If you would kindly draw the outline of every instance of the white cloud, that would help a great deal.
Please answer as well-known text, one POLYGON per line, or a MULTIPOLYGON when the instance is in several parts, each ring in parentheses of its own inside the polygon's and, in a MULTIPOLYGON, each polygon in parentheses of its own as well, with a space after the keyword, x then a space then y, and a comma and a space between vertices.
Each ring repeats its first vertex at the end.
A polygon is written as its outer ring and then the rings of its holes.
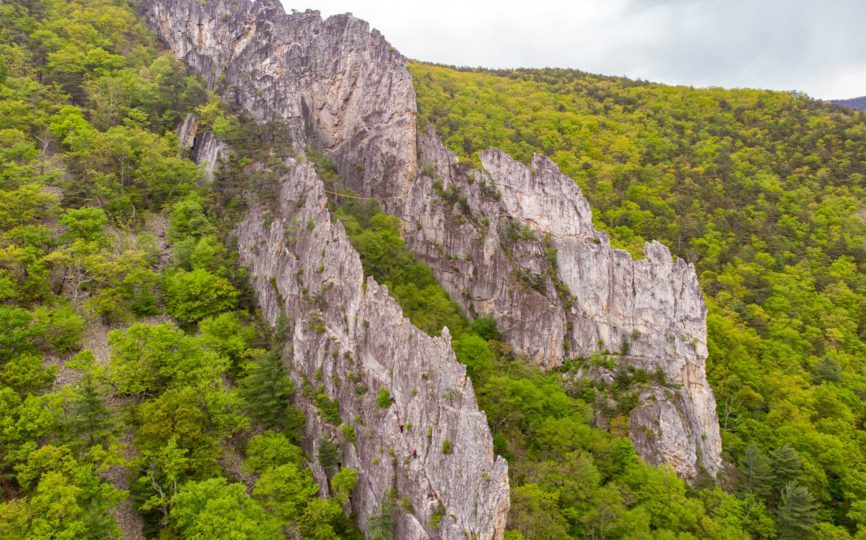
POLYGON ((820 98, 866 96, 866 42, 863 37, 862 21, 866 20, 866 3, 858 0, 535 0, 531 2, 512 0, 442 0, 421 2, 405 0, 310 0, 304 4, 283 0, 287 8, 320 10, 324 16, 349 11, 379 29, 405 56, 439 63, 492 67, 568 67, 592 72, 697 86, 753 87, 803 91, 820 98))

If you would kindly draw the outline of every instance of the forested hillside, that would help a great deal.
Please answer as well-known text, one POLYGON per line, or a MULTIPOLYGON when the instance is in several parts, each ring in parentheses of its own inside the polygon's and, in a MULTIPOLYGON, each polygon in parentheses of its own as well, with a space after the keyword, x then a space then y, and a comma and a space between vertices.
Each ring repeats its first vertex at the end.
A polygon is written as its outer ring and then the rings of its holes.
MULTIPOLYGON (((284 349, 286 320, 271 329, 259 316, 232 229, 254 196, 270 202, 292 149, 278 125, 257 126, 189 73, 138 19, 135 0, 4 0, 0 10, 0 538, 360 538, 350 503, 359 475, 340 455, 358 436, 316 380, 293 385, 284 349), (232 148, 226 164, 210 184, 179 144, 177 130, 189 113, 232 148), (297 395, 303 395, 339 433, 305 454, 297 395), (326 471, 328 487, 315 484, 310 466, 326 471)), ((477 151, 494 145, 527 162, 534 151, 546 154, 578 182, 592 203, 596 220, 619 245, 639 254, 644 240, 658 239, 698 267, 710 309, 710 377, 718 399, 729 471, 716 483, 704 476, 690 487, 669 468, 643 464, 626 436, 628 427, 611 421, 610 432, 592 426, 594 404, 610 403, 610 417, 625 419, 641 385, 660 374, 621 370, 610 386, 577 380, 571 363, 547 373, 513 353, 490 318, 469 320, 402 240, 400 220, 350 191, 330 160, 312 147, 306 151, 330 193, 329 205, 361 257, 365 272, 387 286, 416 327, 435 336, 447 325, 492 429, 495 450, 509 460, 511 507, 506 538, 866 538, 866 232, 863 183, 866 172, 866 123, 861 115, 796 95, 759 91, 692 90, 557 70, 490 72, 412 64, 421 115, 468 164, 477 165, 477 151)), ((413 506, 394 489, 380 502, 366 532, 369 538, 393 539, 395 517, 413 506)), ((393 403, 385 387, 373 391, 382 410, 393 403)), ((433 531, 453 510, 438 505, 433 515, 433 531)), ((371 391, 357 380, 342 381, 358 396, 371 391)), ((440 454, 461 454, 446 438, 440 454)), ((608 362, 603 354, 582 362, 608 362)))
MULTIPOLYGON (((197 166, 179 153, 175 130, 186 113, 195 111, 213 130, 228 126, 219 102, 168 53, 163 53, 126 0, 5 1, 0 6, 0 373, 0 538, 117 538, 122 530, 126 538, 278 538, 286 531, 312 538, 355 537, 357 529, 342 512, 357 478, 349 467, 332 475, 332 499, 321 499, 298 444, 300 415, 290 402, 294 389, 280 360, 279 344, 253 314, 246 279, 226 245, 229 229, 219 218, 197 166)), ((338 459, 335 455, 323 455, 322 464, 338 459)))
MULTIPOLYGON (((850 533, 866 534, 866 305, 864 183, 866 172, 866 123, 862 115, 794 94, 755 90, 696 89, 660 85, 565 70, 468 71, 413 62, 413 72, 421 115, 466 163, 477 166, 477 152, 492 145, 528 163, 533 152, 546 154, 578 183, 593 205, 595 223, 608 231, 615 243, 640 255, 644 240, 657 239, 667 244, 676 255, 696 264, 709 306, 709 376, 717 397, 726 458, 733 466, 726 480, 741 499, 778 515, 796 498, 803 517, 813 508, 824 538, 845 538, 850 533)), ((808 528, 795 532, 778 530, 783 536, 802 537, 811 534, 808 528)), ((776 532, 752 530, 753 536, 773 536, 776 532)))

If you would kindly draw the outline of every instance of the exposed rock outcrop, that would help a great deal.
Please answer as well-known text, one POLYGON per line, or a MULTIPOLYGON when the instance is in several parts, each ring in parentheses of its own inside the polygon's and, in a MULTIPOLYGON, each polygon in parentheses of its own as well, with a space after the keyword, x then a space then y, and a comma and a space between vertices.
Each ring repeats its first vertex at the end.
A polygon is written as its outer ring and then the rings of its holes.
MULTIPOLYGON (((635 260, 625 251, 612 248, 606 234, 594 228, 589 204, 574 181, 562 174, 549 159, 536 155, 529 168, 495 149, 480 153, 482 171, 463 168, 433 133, 419 137, 419 161, 422 173, 411 185, 403 213, 407 241, 430 266, 447 291, 471 314, 494 315, 512 347, 547 367, 559 366, 565 358, 586 357, 607 351, 618 368, 630 367, 664 374, 665 385, 645 389, 630 416, 630 436, 642 458, 654 464, 670 464, 683 478, 694 479, 702 469, 714 476, 721 468, 721 443, 714 398, 706 379, 706 308, 693 266, 681 260, 674 262, 668 249, 658 242, 646 243, 645 259, 635 260)), ((583 370, 582 375, 604 379, 597 370, 583 370)))
MULTIPOLYGON (((323 441, 335 441, 343 447, 342 465, 357 468, 360 480, 353 494, 352 509, 365 531, 386 508, 396 516, 395 537, 411 539, 442 538, 502 539, 509 505, 507 462, 493 454, 491 434, 484 413, 479 410, 465 368, 457 362, 447 329, 436 339, 415 328, 383 287, 364 277, 360 259, 339 223, 331 221, 324 187, 311 164, 289 161, 274 204, 250 198, 251 209, 237 229, 239 251, 252 276, 252 284, 265 318, 279 328, 288 328, 285 348, 307 417, 308 452, 314 457, 323 441), (381 388, 388 391, 392 402, 384 408, 375 400, 381 388), (338 404, 339 421, 319 409, 328 403, 338 404)), ((360 190, 391 193, 394 178, 408 178, 414 165, 414 93, 400 56, 362 22, 347 15, 323 22, 315 12, 289 17, 273 2, 146 2, 145 12, 163 37, 194 69, 214 83, 226 82, 235 98, 259 120, 286 123, 298 154, 309 144, 321 145, 354 173, 346 176, 360 190), (391 101, 402 87, 411 114, 395 114, 391 101), (391 145, 409 146, 412 159, 396 160, 385 151, 391 145), (402 70, 378 66, 389 62, 402 70)), ((216 165, 223 146, 209 133, 197 134, 196 120, 188 117, 179 130, 181 143, 207 168, 216 165)), ((328 493, 327 472, 316 462, 311 465, 322 492, 328 493)))
POLYGON ((566 329, 565 343, 571 356, 588 357, 599 351, 611 351, 616 362, 651 373, 663 372, 665 384, 642 392, 639 406, 630 413, 631 437, 641 455, 654 464, 669 463, 685 478, 696 478, 701 466, 713 476, 720 468, 721 442, 713 394, 706 381, 705 364, 707 354, 706 307, 693 266, 680 259, 674 262, 668 248, 657 242, 649 242, 644 247, 645 259, 634 260, 629 253, 611 247, 606 234, 594 228, 588 203, 573 180, 563 175, 549 159, 536 155, 528 168, 497 150, 481 153, 482 165, 501 195, 502 206, 511 218, 544 239, 547 258, 570 295, 563 306, 561 319, 566 329))
POLYGON ((481 172, 462 167, 433 132, 416 132, 416 106, 412 82, 402 57, 375 31, 348 14, 321 20, 317 12, 285 14, 276 0, 194 1, 144 0, 145 16, 177 54, 225 96, 244 106, 259 122, 280 121, 289 126, 299 153, 307 145, 320 145, 332 158, 351 189, 379 199, 387 211, 402 218, 407 242, 469 315, 493 315, 514 350, 549 368, 560 365, 564 359, 609 351, 618 365, 665 373, 666 383, 645 390, 630 417, 632 439, 643 458, 653 463, 670 463, 683 477, 694 478, 702 467, 713 475, 720 467, 721 446, 713 396, 705 378, 706 341, 705 308, 693 267, 673 259, 664 245, 647 243, 645 260, 633 260, 626 252, 612 248, 605 234, 592 227, 590 207, 572 180, 562 175, 549 160, 537 156, 529 168, 496 151, 483 152, 481 172))
POLYGON ((379 196, 390 211, 393 207, 388 203, 402 195, 416 168, 415 135, 416 108, 414 88, 402 56, 365 22, 350 15, 339 15, 323 20, 317 11, 286 14, 278 0, 231 0, 187 1, 143 0, 144 16, 179 57, 225 96, 243 106, 258 121, 281 121, 289 126, 293 140, 301 147, 308 144, 320 146, 333 157, 346 180, 361 194, 379 196))
MULTIPOLYGON (((392 490, 397 501, 411 501, 411 511, 400 511, 396 531, 397 538, 502 538, 508 507, 507 463, 493 454, 491 437, 484 413, 478 410, 470 379, 454 354, 447 329, 435 339, 414 327, 385 289, 370 278, 365 283, 360 259, 347 238, 341 224, 331 221, 324 189, 311 164, 291 165, 292 173, 282 182, 277 216, 255 206, 237 230, 241 258, 248 263, 257 297, 267 319, 274 325, 284 316, 289 329, 287 339, 298 388, 311 387, 338 403, 341 422, 354 428, 355 442, 345 441, 343 465, 357 468, 361 477, 352 502, 362 528, 366 528, 392 490), (388 408, 376 403, 377 393, 384 387, 393 399, 388 408), (434 524, 437 512, 442 519, 434 524)), ((308 436, 313 443, 312 456, 323 439, 345 439, 338 427, 323 420, 313 402, 307 402, 308 436)), ((326 473, 317 465, 313 468, 323 490, 327 491, 326 473)))
POLYGON ((200 131, 198 117, 190 113, 184 120, 178 130, 178 141, 181 148, 191 153, 203 171, 205 180, 209 182, 213 181, 215 172, 223 160, 227 157, 228 149, 226 144, 218 139, 212 131, 200 131))

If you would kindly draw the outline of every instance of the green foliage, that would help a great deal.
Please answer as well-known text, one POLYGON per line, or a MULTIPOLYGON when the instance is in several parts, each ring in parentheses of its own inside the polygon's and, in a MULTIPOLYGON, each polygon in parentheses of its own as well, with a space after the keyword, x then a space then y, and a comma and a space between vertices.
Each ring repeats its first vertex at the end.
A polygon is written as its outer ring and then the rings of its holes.
MULTIPOLYGON (((174 131, 187 113, 197 110, 203 127, 227 137, 238 128, 224 106, 168 52, 158 52, 156 39, 135 16, 134 3, 126 0, 7 0, 0 8, 0 395, 0 538, 117 538, 120 533, 110 512, 126 496, 108 484, 107 467, 127 467, 134 504, 144 518, 147 537, 274 538, 291 529, 309 537, 358 536, 336 501, 315 501, 316 490, 294 440, 303 415, 288 404, 294 390, 279 362, 262 350, 266 332, 257 332, 246 313, 225 313, 238 307, 244 275, 224 241, 229 225, 219 221, 207 188, 196 189, 201 171, 178 151, 174 131), (229 438, 254 424, 280 427, 285 433, 268 432, 249 441, 247 460, 260 476, 258 491, 284 510, 287 467, 293 467, 303 501, 295 522, 286 522, 246 494, 244 486, 224 481, 219 460, 224 450, 245 437, 229 438), (102 324, 115 328, 109 335, 110 358, 85 351, 68 358, 85 341, 99 344, 102 324), (136 324, 136 318, 163 314, 163 302, 188 331, 170 324, 136 324), (130 434, 132 460, 123 460, 119 434, 130 434), (162 237, 170 241, 175 267, 166 267, 162 237), (163 209, 172 208, 167 236, 162 233, 163 209), (164 274, 165 298, 160 298, 158 272, 164 274), (55 380, 58 360, 64 363, 62 379, 55 380)), ((353 483, 341 477, 344 495, 353 483)))
POLYGON ((342 424, 340 427, 342 433, 347 442, 354 444, 356 443, 356 434, 355 430, 353 426, 348 424, 342 424))
POLYGON ((320 464, 325 470, 329 470, 339 465, 342 460, 342 451, 337 443, 328 439, 319 439, 319 442, 317 452, 317 457, 320 464))
POLYGON ((772 471, 769 458, 756 445, 749 445, 745 450, 742 461, 740 465, 740 480, 739 484, 740 488, 764 497, 768 496, 772 487, 772 471))
POLYGON ((262 353, 250 363, 245 370, 246 374, 241 381, 241 392, 253 417, 263 426, 270 429, 283 429, 293 432, 297 432, 303 427, 304 421, 303 413, 291 403, 296 389, 283 364, 282 355, 277 352, 262 353))
POLYGON ((337 402, 331 399, 324 392, 320 392, 315 395, 315 403, 322 418, 331 424, 335 425, 339 425, 341 420, 339 412, 339 406, 337 402))
POLYGON ((43 357, 30 353, 24 353, 13 358, 3 365, 0 371, 0 383, 24 396, 31 394, 38 394, 48 386, 54 379, 56 375, 56 368, 44 368, 43 363, 43 357))
POLYGON ((59 304, 52 307, 44 306, 33 310, 33 324, 41 330, 41 335, 48 344, 50 349, 60 354, 72 352, 79 348, 79 343, 87 325, 85 319, 71 306, 67 304, 59 304))
POLYGON ((294 464, 285 464, 268 469, 260 475, 253 490, 253 497, 257 500, 270 512, 279 517, 282 522, 296 522, 301 516, 305 508, 318 492, 318 487, 313 480, 311 474, 308 469, 294 464))
MULTIPOLYGON (((70 447, 75 450, 84 451, 97 447, 108 449, 118 425, 115 413, 108 407, 107 402, 110 390, 107 384, 92 371, 84 373, 79 383, 72 389, 64 407, 64 415, 62 421, 64 437, 70 447)), ((85 351, 78 356, 90 355, 89 351, 85 351)))
POLYGON ((300 467, 303 463, 303 454, 301 449, 290 441, 284 433, 269 431, 252 437, 247 444, 245 465, 249 470, 260 473, 280 465, 293 464, 300 467))
POLYGON ((100 208, 88 207, 69 209, 64 212, 59 221, 66 229, 64 236, 70 242, 77 240, 100 243, 104 241, 104 228, 108 221, 104 211, 100 208))
POLYGON ((438 529, 441 528, 441 522, 445 514, 445 508, 440 501, 431 516, 431 524, 434 529, 438 529))
POLYGON ((126 394, 153 395, 167 389, 172 383, 187 384, 205 384, 218 379, 227 370, 228 364, 226 360, 207 348, 196 338, 189 336, 171 323, 149 324, 139 323, 131 326, 126 331, 114 330, 109 333, 108 341, 112 352, 108 374, 118 393, 126 394))
POLYGON ((228 312, 214 317, 205 318, 199 322, 199 338, 207 348, 230 360, 230 370, 233 374, 238 373, 241 369, 249 370, 259 366, 259 362, 253 362, 252 366, 248 366, 248 362, 260 359, 260 355, 265 353, 262 349, 255 348, 256 331, 242 320, 238 313, 228 312))
POLYGON ((524 538, 565 538, 569 537, 566 519, 556 511, 559 503, 557 493, 545 491, 534 484, 525 484, 514 489, 512 496, 512 507, 509 517, 509 527, 520 531, 524 538))
POLYGON ((528 163, 535 152, 547 155, 579 185, 593 207, 595 224, 609 233, 614 244, 640 255, 645 240, 657 239, 669 246, 675 255, 695 264, 708 304, 708 377, 718 399, 726 460, 740 464, 745 526, 756 535, 769 536, 766 516, 780 503, 780 489, 792 478, 808 488, 821 511, 818 519, 855 532, 860 522, 848 515, 853 503, 866 497, 866 449, 863 426, 866 410, 860 397, 866 392, 866 335, 861 331, 866 289, 863 209, 866 131, 864 116, 792 93, 675 87, 566 70, 465 70, 411 63, 420 113, 464 163, 478 167, 478 151, 494 146, 528 163), (801 466, 769 458, 785 446, 794 451, 801 466), (767 479, 767 460, 776 461, 767 479))
POLYGON ((789 481, 781 490, 781 500, 777 514, 779 538, 784 539, 806 538, 812 534, 817 516, 817 510, 814 497, 810 494, 806 488, 800 485, 795 481, 789 481))
POLYGON ((466 333, 460 335, 452 342, 456 353, 461 362, 474 374, 478 374, 485 377, 491 375, 495 367, 495 357, 487 341, 478 334, 472 333, 466 333))
POLYGON ((391 396, 386 387, 380 387, 379 391, 377 395, 376 400, 377 405, 381 408, 387 408, 391 406, 391 396))
POLYGON ((153 293, 157 280, 156 273, 151 269, 151 256, 141 248, 120 244, 104 247, 97 243, 77 239, 48 255, 45 260, 62 271, 61 286, 69 290, 73 305, 82 305, 94 315, 102 317, 105 322, 128 320, 136 315, 149 315, 154 313, 155 298, 153 293))
POLYGON ((351 498, 354 489, 358 481, 358 475, 356 469, 350 467, 341 468, 330 480, 330 485, 335 499, 342 504, 347 504, 351 498))
POLYGON ((400 303, 405 312, 416 326, 431 335, 438 335, 446 325, 452 333, 462 331, 466 324, 458 308, 450 299, 445 291, 437 284, 429 267, 417 261, 400 236, 400 224, 397 218, 384 214, 374 204, 356 205, 347 203, 336 210, 335 216, 343 222, 352 243, 361 255, 365 272, 375 277, 377 281, 388 286, 390 292, 400 303))
POLYGON ((173 242, 190 238, 197 239, 213 234, 215 230, 206 213, 200 198, 196 196, 190 196, 174 204, 171 209, 168 233, 168 238, 173 242))
POLYGON ((5 329, 0 335, 0 362, 4 362, 19 354, 34 349, 34 339, 42 333, 39 328, 31 325, 32 315, 25 309, 14 307, 0 306, 0 325, 5 329))
POLYGON ((397 496, 396 489, 390 488, 385 494, 380 502, 378 511, 371 517, 367 532, 370 538, 374 540, 392 540, 394 537, 394 529, 396 525, 397 517, 397 496))
POLYGON ((241 484, 228 484, 224 478, 212 478, 202 481, 186 483, 172 499, 172 523, 177 533, 183 538, 228 538, 269 540, 282 536, 279 522, 274 516, 267 513, 257 501, 247 495, 245 487, 241 484))
POLYGON ((178 320, 184 323, 193 323, 236 307, 239 293, 226 278, 215 275, 204 269, 198 268, 191 271, 180 269, 173 271, 166 276, 164 283, 166 307, 170 314, 178 320))
POLYGON ((341 523, 346 521, 342 509, 338 503, 332 499, 327 499, 315 498, 310 501, 298 521, 298 526, 304 538, 319 540, 329 540, 344 537, 335 530, 334 523, 341 523))
POLYGON ((17 468, 17 480, 28 497, 12 499, 0 505, 0 533, 6 538, 102 538, 119 536, 119 530, 107 510, 122 499, 122 492, 100 481, 96 471, 92 465, 77 461, 65 448, 46 445, 30 454, 26 461, 17 468))
POLYGON ((447 438, 443 440, 442 447, 442 453, 446 455, 451 454, 453 451, 453 444, 451 440, 447 438))

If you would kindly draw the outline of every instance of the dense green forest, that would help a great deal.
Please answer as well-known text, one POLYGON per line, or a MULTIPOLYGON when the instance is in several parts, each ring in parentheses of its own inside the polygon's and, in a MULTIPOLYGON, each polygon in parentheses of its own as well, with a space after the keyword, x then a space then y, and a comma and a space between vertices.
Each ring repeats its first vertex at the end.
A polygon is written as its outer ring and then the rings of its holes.
POLYGON ((357 530, 343 510, 358 477, 347 467, 332 477, 333 498, 321 499, 298 443, 303 416, 290 404, 294 389, 269 330, 254 316, 246 279, 227 246, 227 232, 195 164, 179 154, 175 131, 184 114, 195 111, 207 122, 226 124, 220 103, 168 53, 164 53, 126 0, 17 0, 0 3, 0 431, 0 539, 44 539, 115 538, 141 521, 148 536, 167 538, 277 538, 289 533, 309 538, 357 537, 357 530))
MULTIPOLYGON (((660 85, 565 70, 471 71, 413 62, 412 66, 421 116, 466 163, 477 165, 477 151, 495 146, 528 163, 534 152, 546 154, 580 185, 592 205, 597 226, 608 231, 614 243, 640 256, 644 240, 657 239, 667 244, 676 255, 696 264, 709 307, 709 378, 717 397, 726 460, 734 465, 723 480, 738 496, 748 518, 785 516, 796 498, 797 514, 821 524, 791 531, 759 518, 749 531, 755 536, 847 538, 849 534, 866 535, 866 261, 864 183, 866 172, 866 117, 798 94, 753 90, 695 89, 660 85)), ((565 493, 555 485, 545 491, 552 498, 565 493)))
MULTIPOLYGON (((0 538, 112 538, 135 526, 160 538, 359 538, 347 505, 358 476, 352 468, 335 469, 337 445, 310 457, 300 449, 303 415, 291 402, 296 390, 286 375, 279 336, 258 318, 244 270, 238 264, 230 229, 242 206, 242 189, 272 189, 273 175, 247 179, 239 164, 268 159, 287 146, 273 126, 261 128, 233 112, 161 47, 135 14, 133 0, 4 0, 0 7, 0 538), (179 149, 175 131, 188 112, 232 144, 233 156, 212 185, 179 149), (321 498, 307 464, 316 459, 330 471, 331 498, 321 498)), ((465 161, 476 164, 476 151, 493 145, 527 161, 534 150, 548 155, 581 185, 594 207, 596 220, 622 246, 637 253, 644 239, 658 238, 698 267, 710 307, 710 370, 731 469, 719 486, 707 480, 689 487, 669 469, 645 465, 622 432, 607 433, 590 425, 597 388, 571 382, 564 372, 544 372, 513 355, 490 319, 468 320, 401 240, 399 222, 369 201, 335 196, 330 205, 360 253, 366 272, 385 284, 416 325, 432 335, 449 326, 458 358, 466 364, 493 431, 495 450, 509 459, 513 495, 507 538, 866 538, 866 384, 863 177, 866 172, 866 125, 862 116, 793 95, 758 91, 690 90, 564 71, 473 72, 413 63, 421 113, 465 161)), ((339 192, 347 192, 331 161, 309 152, 323 179, 339 192)), ((390 539, 392 517, 383 513, 371 536, 390 539)), ((622 396, 646 375, 635 371, 617 379, 622 396)), ((334 403, 322 400, 321 415, 334 403)))
MULTIPOLYGON (((624 433, 612 434, 591 426, 593 389, 568 382, 567 371, 546 373, 528 361, 514 355, 498 333, 495 320, 482 318, 469 322, 463 318, 458 307, 435 281, 430 269, 416 259, 400 236, 400 219, 383 214, 375 202, 354 199, 330 161, 312 154, 320 175, 331 190, 351 196, 330 201, 336 217, 342 221, 353 244, 361 256, 365 271, 387 286, 408 317, 422 330, 437 336, 444 325, 451 331, 458 360, 466 365, 473 381, 480 407, 485 411, 494 434, 494 450, 508 459, 511 484, 511 508, 506 536, 509 540, 561 538, 722 538, 776 537, 777 519, 755 498, 740 500, 710 482, 693 491, 668 468, 655 468, 642 462, 624 433)), ((798 529, 812 526, 812 516, 796 514, 800 509, 811 512, 811 498, 805 501, 791 500, 781 505, 786 513, 777 520, 781 536, 794 538, 798 529)), ((618 379, 617 389, 624 391, 641 380, 639 373, 627 373, 618 379)))

